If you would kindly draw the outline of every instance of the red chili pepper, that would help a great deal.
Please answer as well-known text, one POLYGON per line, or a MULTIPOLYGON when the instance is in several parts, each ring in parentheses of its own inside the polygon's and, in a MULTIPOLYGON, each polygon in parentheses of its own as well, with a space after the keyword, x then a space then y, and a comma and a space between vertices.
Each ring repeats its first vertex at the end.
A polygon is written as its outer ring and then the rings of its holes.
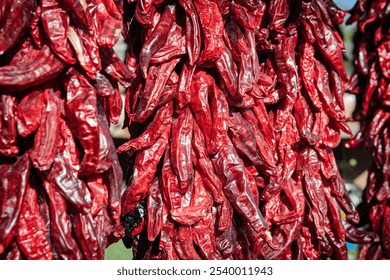
POLYGON ((90 5, 91 9, 89 11, 92 17, 92 20, 97 28, 97 30, 100 35, 97 39, 98 46, 112 48, 118 42, 119 38, 122 28, 122 18, 121 13, 117 7, 112 0, 94 0, 95 5, 90 5), (93 12, 91 10, 95 10, 93 12), (97 7, 94 6, 97 5, 97 7))
POLYGON ((177 110, 175 111, 182 112, 187 105, 191 102, 191 92, 190 88, 193 75, 195 70, 195 66, 191 66, 188 62, 183 65, 183 68, 179 78, 179 82, 177 91, 176 96, 177 104, 177 110))
POLYGON ((173 118, 171 140, 171 149, 170 154, 172 162, 172 166, 174 173, 178 176, 180 185, 181 192, 184 194, 189 186, 192 182, 194 178, 194 171, 191 160, 191 142, 193 131, 193 117, 191 111, 187 108, 177 119, 173 118))
POLYGON ((387 233, 389 226, 387 221, 388 217, 387 206, 390 194, 387 172, 389 164, 389 155, 387 151, 390 143, 388 139, 388 117, 387 102, 385 97, 389 82, 389 69, 388 56, 385 52, 388 48, 388 29, 384 28, 387 24, 386 18, 389 14, 389 1, 358 1, 352 10, 349 23, 357 22, 358 30, 355 36, 355 58, 354 62, 355 70, 350 80, 349 87, 353 93, 360 95, 354 115, 354 119, 360 122, 360 130, 354 138, 347 145, 359 145, 370 153, 372 162, 368 169, 368 177, 367 184, 362 197, 362 202, 358 207, 361 218, 360 225, 366 227, 368 231, 376 234, 380 239, 367 240, 368 243, 363 245, 359 253, 359 259, 388 259, 390 253, 388 243, 387 233))
POLYGON ((45 7, 44 4, 45 1, 43 1, 42 6, 42 11, 41 15, 42 23, 44 30, 50 41, 50 43, 56 54, 64 61, 70 64, 75 64, 76 62, 72 50, 69 45, 68 40, 67 34, 69 27, 69 18, 67 13, 63 9, 56 7, 45 7), (56 29, 52 28, 52 26, 56 26, 56 29))
POLYGON ((252 19, 246 6, 244 2, 245 1, 241 1, 236 3, 234 2, 233 1, 230 5, 230 11, 231 13, 237 21, 237 22, 243 29, 248 30, 255 30, 258 22, 252 19))
POLYGON ((191 110, 195 117, 196 122, 202 131, 206 142, 206 146, 209 146, 211 144, 212 122, 212 117, 211 112, 208 101, 209 85, 212 81, 210 81, 210 77, 204 72, 198 72, 194 74, 192 79, 190 91, 191 93, 191 110))
POLYGON ((168 144, 165 155, 163 161, 162 173, 163 195, 164 201, 168 208, 168 210, 179 208, 181 207, 181 195, 179 189, 179 183, 178 178, 173 172, 170 155, 171 148, 169 144, 168 144))
POLYGON ((165 130, 167 125, 173 122, 172 121, 173 105, 171 101, 159 109, 157 111, 151 123, 141 135, 136 138, 134 138, 123 144, 117 148, 117 152, 120 153, 126 152, 131 153, 138 151, 145 148, 148 148, 154 144, 154 143, 161 135, 165 130))
POLYGON ((144 25, 152 25, 153 15, 154 17, 155 9, 154 2, 156 2, 156 0, 139 0, 137 4, 135 12, 136 17, 138 21, 139 22, 144 25))
MULTIPOLYGON (((120 203, 122 186, 123 174, 122 168, 120 164, 119 160, 116 156, 114 160, 113 160, 111 168, 107 171, 103 173, 103 181, 106 185, 108 189, 109 198, 108 199, 108 213, 112 219, 118 223, 120 222, 121 205, 120 203)), ((114 147, 113 143, 110 143, 111 147, 114 147)), ((110 152, 113 153, 113 151, 110 152)))
POLYGON ((121 198, 122 202, 122 215, 126 214, 133 211, 137 203, 147 194, 149 186, 152 182, 156 172, 157 166, 165 150, 168 143, 168 138, 171 132, 171 128, 172 127, 168 126, 163 133, 152 146, 148 149, 144 150, 136 156, 134 170, 133 174, 133 178, 129 186, 124 193, 121 198), (149 167, 146 170, 143 166, 146 162, 149 163, 149 167))
POLYGON ((98 173, 102 173, 106 171, 112 166, 113 162, 115 159, 115 152, 112 141, 110 132, 107 121, 105 117, 105 115, 100 115, 99 113, 98 117, 99 131, 99 159, 96 168, 96 172, 98 173))
POLYGON ((52 166, 50 170, 45 172, 45 176, 50 183, 72 204, 75 208, 84 213, 88 213, 90 211, 91 203, 89 191, 88 191, 84 182, 78 179, 71 168, 69 164, 61 155, 61 150, 58 150, 56 157, 54 159, 52 166))
POLYGON ((50 169, 55 157, 57 149, 57 144, 59 125, 59 118, 58 105, 54 97, 55 93, 51 90, 46 90, 41 94, 40 98, 42 98, 45 106, 42 111, 42 117, 41 122, 35 134, 34 141, 34 146, 29 152, 30 159, 34 167, 41 171, 50 169))
POLYGON ((168 211, 164 203, 163 206, 163 220, 162 218, 163 223, 161 231, 161 233, 159 245, 159 250, 163 251, 161 259, 175 260, 179 259, 178 255, 174 249, 172 240, 174 231, 174 226, 173 222, 168 215, 168 211))
POLYGON ((200 53, 201 45, 201 36, 200 27, 198 19, 199 15, 196 13, 196 9, 194 5, 193 1, 185 0, 178 0, 179 3, 185 11, 186 15, 186 33, 187 51, 189 59, 189 65, 192 66, 198 61, 200 53))
MULTIPOLYGON (((131 139, 118 151, 129 151, 130 181, 136 182, 140 169, 140 159, 156 144, 164 128, 170 129, 166 145, 156 159, 142 162, 146 184, 128 187, 122 206, 132 208, 123 212, 124 225, 127 229, 127 238, 136 258, 166 259, 298 259, 345 258, 346 236, 341 223, 340 210, 344 210, 351 225, 357 223, 355 211, 340 180, 332 149, 340 143, 341 131, 350 132, 345 120, 343 95, 346 87, 346 73, 342 63, 344 46, 333 24, 344 18, 344 12, 328 1, 301 2, 275 1, 267 4, 260 1, 208 1, 214 16, 203 10, 203 3, 180 0, 174 17, 166 23, 164 13, 175 2, 143 1, 125 6, 126 40, 129 44, 126 63, 132 68, 132 86, 127 90, 125 103, 126 123, 131 139), (160 190, 162 195, 157 199, 162 205, 145 216, 139 214, 146 201, 153 201, 151 194, 160 190), (161 109, 172 100, 172 109, 167 111, 161 109), (159 121, 164 116, 164 122, 159 121)), ((385 190, 377 197, 386 197, 385 190)), ((378 155, 377 161, 385 160, 378 155)))
POLYGON ((202 28, 202 32, 201 36, 204 38, 203 42, 203 48, 201 51, 198 63, 199 66, 205 62, 216 61, 221 55, 223 51, 224 45, 222 37, 223 35, 223 23, 222 16, 219 11, 218 6, 213 2, 209 0, 203 1, 199 0, 195 0, 194 3, 197 13, 199 17, 199 21, 202 28))
POLYGON ((67 85, 67 99, 65 105, 66 112, 71 121, 70 123, 72 131, 83 146, 85 154, 81 166, 81 172, 87 173, 92 173, 95 169, 98 161, 99 147, 99 130, 97 118, 97 102, 94 89, 87 79, 79 73, 74 71, 74 72, 69 73, 67 85))
POLYGON ((150 59, 150 63, 162 63, 176 57, 186 55, 186 39, 182 31, 182 27, 174 22, 170 30, 166 40, 165 44, 152 55, 150 59))
POLYGON ((285 25, 285 24, 287 20, 287 16, 289 8, 288 2, 285 0, 281 0, 283 1, 273 1, 270 3, 269 12, 269 16, 271 17, 270 22, 270 28, 280 33, 284 33, 285 25))
POLYGON ((224 193, 245 221, 249 222, 250 224, 257 233, 264 233, 266 230, 266 226, 261 213, 257 207, 249 188, 247 180, 252 180, 247 174, 243 173, 243 163, 241 162, 230 141, 223 146, 217 155, 213 163, 218 169, 218 175, 222 172, 225 174, 224 193))
POLYGON ((163 199, 161 191, 161 182, 156 178, 153 182, 149 189, 148 193, 147 204, 147 208, 148 214, 147 212, 148 221, 147 219, 148 236, 148 240, 154 241, 159 234, 162 228, 163 220, 163 199))
POLYGON ((0 101, 0 137, 1 135, 0 142, 0 153, 1 153, 7 156, 16 156, 19 151, 17 144, 17 124, 15 119, 16 115, 15 97, 8 95, 2 95, 0 101))
POLYGON ((229 109, 227 101, 225 96, 221 90, 217 86, 214 82, 211 86, 209 94, 210 98, 210 104, 213 123, 213 129, 211 133, 211 142, 210 153, 215 153, 225 144, 228 128, 228 119, 229 109))
POLYGON ((196 169, 198 167, 198 172, 202 175, 205 185, 209 190, 212 194, 216 202, 220 203, 224 201, 222 190, 222 184, 220 180, 213 171, 212 161, 208 158, 205 152, 205 148, 202 146, 205 144, 204 137, 198 125, 195 122, 194 126, 193 145, 194 154, 197 160, 194 164, 196 169))
POLYGON ((300 67, 298 68, 300 72, 300 76, 303 82, 305 89, 304 93, 308 95, 310 99, 316 110, 322 110, 322 103, 319 95, 315 86, 314 79, 316 78, 313 76, 314 68, 314 62, 313 58, 315 51, 314 46, 307 42, 299 46, 300 50, 301 50, 299 59, 300 67))
POLYGON ((144 88, 140 95, 136 112, 135 111, 134 121, 138 122, 142 122, 146 120, 154 111, 165 84, 169 78, 176 65, 180 59, 174 59, 159 66, 152 66, 149 68, 148 77, 145 84, 144 88))
POLYGON ((236 98, 236 97, 238 93, 237 86, 238 88, 238 72, 236 64, 234 63, 232 55, 230 51, 227 47, 226 44, 223 51, 223 52, 221 56, 216 62, 216 66, 232 98, 236 98))
POLYGON ((1 24, 0 33, 10 35, 0 39, 0 87, 3 92, 0 97, 0 172, 3 176, 0 190, 1 218, 0 259, 103 259, 105 247, 123 237, 124 230, 120 223, 120 198, 123 175, 107 121, 114 123, 118 120, 122 104, 118 81, 127 86, 129 79, 126 74, 131 73, 111 48, 118 38, 122 23, 122 17, 119 11, 122 7, 118 1, 105 0, 89 2, 42 0, 37 7, 36 1, 7 1, 0 3, 1 24))
POLYGON ((43 91, 39 90, 30 93, 21 99, 19 103, 16 108, 17 113, 16 117, 16 121, 18 133, 20 135, 23 137, 27 137, 30 134, 36 131, 39 126, 41 122, 42 113, 44 104, 43 91))
POLYGON ((168 5, 165 9, 160 18, 159 21, 148 38, 144 43, 141 49, 139 57, 140 61, 140 68, 143 75, 146 78, 148 74, 149 63, 152 56, 164 45, 167 40, 170 33, 170 29, 171 29, 175 19, 176 11, 176 5, 168 5))
POLYGON ((213 200, 210 194, 206 190, 199 173, 195 173, 195 177, 193 203, 197 204, 201 204, 207 212, 201 219, 193 228, 193 238, 195 243, 200 249, 202 256, 206 259, 222 259, 216 247, 216 242, 214 232, 215 216, 214 218, 211 211, 211 207, 213 203, 213 200))
POLYGON ((112 124, 118 124, 119 121, 122 113, 123 103, 122 97, 119 89, 118 86, 115 86, 113 94, 105 98, 103 98, 103 104, 104 110, 107 116, 107 121, 112 124))
POLYGON ((200 260, 201 258, 197 252, 195 248, 191 239, 187 238, 188 236, 192 236, 192 228, 189 226, 183 226, 181 227, 175 230, 175 231, 172 238, 174 248, 177 254, 180 259, 191 260, 200 260))
POLYGON ((70 10, 70 13, 74 15, 76 22, 87 28, 92 29, 92 21, 91 16, 87 11, 87 2, 81 1, 68 0, 64 0, 62 4, 70 10))
POLYGON ((55 77, 61 73, 65 67, 65 63, 60 60, 53 54, 48 46, 44 45, 37 54, 37 57, 33 56, 34 57, 27 56, 27 58, 22 61, 18 61, 13 65, 8 65, 0 67, 0 88, 5 88, 14 91, 29 88, 38 84, 41 84, 55 77))

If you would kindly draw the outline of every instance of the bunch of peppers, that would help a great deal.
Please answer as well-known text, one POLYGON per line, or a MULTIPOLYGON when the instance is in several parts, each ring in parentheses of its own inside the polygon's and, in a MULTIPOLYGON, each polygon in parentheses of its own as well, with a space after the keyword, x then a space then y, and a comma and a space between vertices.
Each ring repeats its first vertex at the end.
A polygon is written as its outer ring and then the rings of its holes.
POLYGON ((369 168, 367 185, 364 191, 361 204, 358 209, 361 217, 360 226, 365 227, 379 236, 381 240, 363 245, 360 251, 359 259, 390 259, 390 137, 390 34, 389 30, 390 20, 390 0, 359 0, 351 13, 350 23, 357 21, 358 30, 355 39, 355 49, 354 60, 355 70, 350 80, 349 91, 357 95, 358 101, 354 116, 355 120, 361 123, 360 130, 354 138, 346 144, 350 146, 361 146, 371 154, 372 162, 369 168))
POLYGON ((75 0, 25 0, 5 0, 0 2, 0 201, 0 259, 103 259, 105 248, 122 237, 124 232, 120 224, 120 198, 123 176, 109 128, 109 123, 117 123, 121 112, 122 101, 118 86, 118 81, 127 87, 130 74, 129 70, 113 50, 122 29, 122 1, 104 0, 81 1, 75 0))
POLYGON ((133 249, 134 259, 348 259, 346 241, 357 243, 370 243, 379 239, 376 234, 358 229, 359 216, 349 197, 343 180, 340 175, 332 149, 339 145, 342 131, 351 134, 345 120, 343 97, 348 79, 343 63, 343 41, 334 26, 343 22, 345 13, 329 0, 274 0, 270 1, 190 0, 165 1, 161 0, 132 0, 124 3, 124 37, 128 45, 125 62, 132 73, 130 86, 127 90, 125 100, 126 124, 132 138, 116 150, 128 154, 127 188, 122 197, 122 222, 126 229, 125 245, 133 249))
POLYGON ((357 115, 363 124, 360 134, 348 144, 363 143, 375 157, 360 217, 349 198, 332 151, 340 143, 341 131, 351 133, 345 122, 343 96, 348 80, 343 64, 343 42, 334 26, 343 22, 345 13, 329 0, 250 0, 128 0, 63 0, 3 0, 0 8, 0 259, 103 259, 106 246, 122 238, 138 259, 347 259, 346 241, 362 244, 361 258, 387 258, 389 221, 387 158, 388 114, 388 1, 359 1, 353 12, 351 22, 360 19, 361 43, 357 51, 357 70, 348 85, 355 93, 363 92, 362 111, 357 115), (118 121, 122 105, 118 82, 127 88, 125 104, 126 121, 132 139, 115 150, 108 125, 118 121), (128 187, 121 198, 122 171, 116 153, 128 153, 128 187), (113 50, 124 22, 123 34, 128 45, 125 65, 113 50), (360 230, 356 227, 368 223, 373 232, 360 230), (370 11, 361 19, 365 10, 370 11))

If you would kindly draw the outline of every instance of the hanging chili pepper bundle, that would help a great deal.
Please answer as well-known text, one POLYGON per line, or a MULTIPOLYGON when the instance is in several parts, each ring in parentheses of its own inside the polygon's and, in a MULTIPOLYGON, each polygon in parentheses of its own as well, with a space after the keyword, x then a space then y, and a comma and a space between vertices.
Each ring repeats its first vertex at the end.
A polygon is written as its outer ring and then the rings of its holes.
POLYGON ((358 259, 390 259, 390 176, 389 172, 390 164, 390 143, 389 139, 390 133, 390 36, 389 28, 390 20, 390 0, 369 0, 357 2, 351 13, 350 23, 357 22, 358 28, 355 39, 355 70, 350 80, 349 89, 352 93, 357 94, 358 102, 354 116, 361 126, 359 132, 347 145, 352 146, 360 146, 369 151, 372 157, 372 162, 369 168, 367 185, 364 191, 361 204, 359 208, 361 219, 360 225, 365 227, 374 232, 380 237, 379 241, 369 243, 362 246, 358 259))
POLYGON ((330 1, 317 0, 313 1, 284 0, 272 1, 215 1, 211 0, 147 1, 138 0, 124 4, 125 25, 124 36, 128 44, 126 63, 132 71, 132 82, 126 93, 125 110, 131 139, 116 150, 120 153, 127 152, 129 161, 128 187, 122 197, 122 222, 126 229, 125 245, 132 247, 135 259, 347 259, 346 239, 360 244, 374 240, 377 235, 355 229, 359 217, 349 198, 336 164, 332 149, 340 143, 340 131, 351 132, 345 122, 343 98, 347 80, 342 58, 343 42, 333 26, 342 22, 345 14, 330 1))
POLYGON ((103 0, 82 1, 74 0, 59 1, 55 0, 27 1, 5 0, 0 5, 0 163, 0 259, 103 259, 105 248, 122 237, 123 229, 120 224, 120 197, 122 181, 122 172, 109 129, 109 124, 118 122, 122 104, 117 82, 127 85, 129 70, 116 55, 112 48, 117 41, 122 28, 122 10, 121 1, 103 0))

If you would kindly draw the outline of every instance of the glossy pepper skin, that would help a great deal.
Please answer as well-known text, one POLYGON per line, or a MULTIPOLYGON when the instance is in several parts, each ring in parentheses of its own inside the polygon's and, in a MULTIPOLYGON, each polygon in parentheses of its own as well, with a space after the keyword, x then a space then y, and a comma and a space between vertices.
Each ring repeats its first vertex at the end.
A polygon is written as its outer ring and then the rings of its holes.
POLYGON ((31 11, 37 9, 37 1, 33 0, 25 1, 19 1, 7 0, 2 2, 0 7, 1 13, 0 15, 2 19, 0 37, 1 35, 0 44, 0 55, 2 55, 13 46, 18 43, 19 38, 22 37, 29 27, 34 15, 31 11), (5 16, 11 11, 16 16, 5 16))
POLYGON ((358 215, 349 198, 335 160, 332 149, 341 143, 341 131, 351 133, 345 119, 343 99, 347 78, 343 63, 343 43, 334 25, 342 21, 345 13, 330 1, 317 0, 313 1, 194 1, 181 0, 177 1, 132 1, 124 5, 125 28, 123 35, 129 45, 125 63, 131 67, 131 85, 126 93, 125 109, 130 140, 116 150, 120 153, 127 153, 129 162, 128 187, 122 200, 122 220, 126 230, 124 241, 127 247, 133 248, 134 259, 347 259, 346 239, 362 244, 378 239, 374 233, 357 231, 358 215))
MULTIPOLYGON (((353 117, 360 123, 360 130, 351 141, 347 142, 347 146, 360 146, 371 154, 372 162, 368 170, 368 177, 367 184, 362 197, 362 202, 358 208, 361 218, 360 225, 377 234, 379 238, 372 239, 361 247, 358 259, 390 259, 389 237, 390 227, 389 205, 390 199, 389 176, 389 119, 390 109, 389 104, 390 60, 389 53, 390 39, 389 26, 390 1, 382 0, 370 1, 358 1, 352 10, 349 23, 357 22, 358 28, 355 39, 355 57, 354 61, 355 69, 349 82, 349 91, 357 95, 358 103, 353 117)), ((350 238, 361 238, 360 233, 353 234, 350 238)))
POLYGON ((0 62, 0 259, 104 259, 104 249, 110 244, 119 240, 124 235, 124 229, 120 224, 120 198, 123 174, 109 130, 109 125, 118 121, 123 104, 117 82, 127 85, 129 70, 112 49, 118 40, 122 27, 121 5, 119 1, 105 0, 82 1, 72 0, 12 1, 1 1, 0 8, 1 19, 0 62))

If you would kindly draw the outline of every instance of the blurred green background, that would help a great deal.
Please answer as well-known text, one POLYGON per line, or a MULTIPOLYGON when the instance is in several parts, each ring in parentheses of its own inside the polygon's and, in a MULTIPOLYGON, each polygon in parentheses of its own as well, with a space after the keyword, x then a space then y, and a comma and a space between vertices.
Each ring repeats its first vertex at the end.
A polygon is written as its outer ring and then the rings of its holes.
POLYGON ((132 250, 130 249, 128 249, 124 246, 122 241, 118 241, 117 243, 112 244, 106 249, 105 254, 105 259, 108 260, 131 260, 132 258, 132 250))

